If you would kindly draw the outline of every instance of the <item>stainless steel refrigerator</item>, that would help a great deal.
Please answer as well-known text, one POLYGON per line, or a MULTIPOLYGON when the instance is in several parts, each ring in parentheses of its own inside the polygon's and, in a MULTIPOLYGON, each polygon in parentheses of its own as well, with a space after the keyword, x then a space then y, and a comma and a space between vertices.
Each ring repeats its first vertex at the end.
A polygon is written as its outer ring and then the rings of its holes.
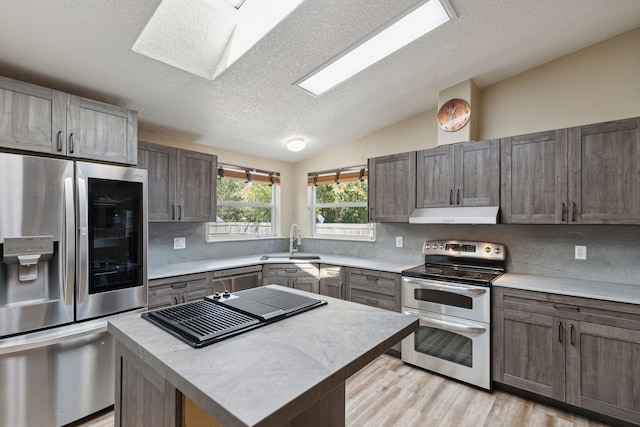
POLYGON ((136 311, 144 311, 147 303, 147 172, 139 169, 58 159, 0 153, 0 311, 0 426, 62 426, 114 404, 114 371, 113 340, 105 329, 109 319, 136 311))

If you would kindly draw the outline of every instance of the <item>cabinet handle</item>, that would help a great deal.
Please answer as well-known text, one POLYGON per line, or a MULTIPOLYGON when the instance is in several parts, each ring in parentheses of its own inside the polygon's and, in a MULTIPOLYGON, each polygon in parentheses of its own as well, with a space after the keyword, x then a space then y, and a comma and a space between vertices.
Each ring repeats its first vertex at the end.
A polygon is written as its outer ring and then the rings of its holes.
POLYGON ((570 324, 570 344, 573 345, 574 345, 574 328, 573 324, 570 324))
POLYGON ((369 281, 373 281, 377 282, 379 279, 378 277, 370 276, 366 276, 366 280, 369 281))
POLYGON ((339 272, 330 270, 328 270, 326 271, 327 275, 332 276, 338 276, 339 274, 339 272))
POLYGON ((459 205, 460 205, 460 191, 461 190, 457 189, 456 198, 456 204, 459 205))
POLYGON ((449 201, 450 203, 448 204, 453 205, 453 189, 450 189, 450 196, 449 201))
POLYGON ((174 220, 175 220, 175 205, 172 205, 171 208, 171 219, 174 220))
POLYGON ((566 206, 564 202, 561 205, 561 222, 565 222, 566 220, 566 206))
POLYGON ((345 297, 343 291, 344 286, 342 285, 344 285, 341 281, 340 286, 340 296, 343 300, 345 297))
POLYGON ((284 271, 288 273, 295 273, 299 270, 296 268, 285 268, 284 271))
POLYGON ((183 303, 187 302, 186 301, 185 297, 183 295, 181 298, 183 303))
POLYGON ((367 304, 374 305, 378 305, 379 301, 377 300, 366 298, 365 297, 365 302, 366 300, 367 304))
POLYGON ((174 297, 175 305, 179 304, 178 303, 178 298, 176 297, 174 297))
POLYGON ((69 151, 70 153, 74 153, 75 144, 74 143, 74 135, 72 132, 69 136, 69 151))
POLYGON ((576 220, 576 203, 574 202, 572 202, 572 222, 575 222, 576 220))
POLYGON ((578 306, 563 304, 553 304, 553 307, 558 310, 567 311, 573 311, 578 312, 580 311, 580 307, 578 306))
POLYGON ((558 322, 558 339, 562 344, 562 323, 560 322, 558 322))
POLYGON ((62 131, 59 131, 57 134, 57 141, 56 139, 57 145, 57 151, 61 152, 62 150, 62 131))
POLYGON ((374 217, 374 209, 373 207, 369 209, 369 220, 372 221, 373 221, 374 217))
POLYGON ((187 286, 187 283, 182 283, 180 284, 173 284, 172 283, 171 288, 175 289, 179 289, 183 288, 187 286))
POLYGON ((181 205, 178 205, 178 220, 181 221, 182 214, 181 211, 181 205))

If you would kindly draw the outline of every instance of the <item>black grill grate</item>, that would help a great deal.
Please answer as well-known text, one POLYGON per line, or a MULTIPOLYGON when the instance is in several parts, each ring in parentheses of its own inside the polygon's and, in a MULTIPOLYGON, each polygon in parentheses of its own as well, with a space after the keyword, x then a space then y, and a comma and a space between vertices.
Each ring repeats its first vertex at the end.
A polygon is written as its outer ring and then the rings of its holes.
POLYGON ((145 313, 145 317, 168 330, 177 334, 182 338, 187 340, 191 345, 198 346, 205 342, 215 342, 216 338, 220 339, 232 336, 234 332, 246 329, 259 324, 259 320, 241 313, 236 312, 223 306, 213 304, 204 300, 202 300, 145 313))

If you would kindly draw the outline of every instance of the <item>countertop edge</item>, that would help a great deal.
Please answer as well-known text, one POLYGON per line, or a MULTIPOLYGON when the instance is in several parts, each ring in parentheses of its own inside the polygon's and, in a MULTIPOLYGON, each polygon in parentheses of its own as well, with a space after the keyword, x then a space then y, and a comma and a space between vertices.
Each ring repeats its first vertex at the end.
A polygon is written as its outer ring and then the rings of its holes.
POLYGON ((503 287, 542 292, 608 301, 635 304, 640 304, 640 285, 627 284, 597 281, 578 279, 559 278, 515 273, 505 273, 493 282, 493 286, 503 287))

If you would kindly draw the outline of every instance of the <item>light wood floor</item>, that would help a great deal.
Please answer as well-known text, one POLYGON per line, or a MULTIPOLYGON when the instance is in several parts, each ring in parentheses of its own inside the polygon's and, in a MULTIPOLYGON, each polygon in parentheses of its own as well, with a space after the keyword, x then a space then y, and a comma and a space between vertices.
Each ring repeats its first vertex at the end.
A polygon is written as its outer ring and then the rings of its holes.
MULTIPOLYGON (((408 427, 503 427, 601 427, 606 425, 500 391, 488 393, 412 367, 391 356, 382 355, 347 381, 346 388, 346 424, 351 427, 395 426, 408 427)), ((109 412, 77 427, 113 427, 113 413, 109 412)))

